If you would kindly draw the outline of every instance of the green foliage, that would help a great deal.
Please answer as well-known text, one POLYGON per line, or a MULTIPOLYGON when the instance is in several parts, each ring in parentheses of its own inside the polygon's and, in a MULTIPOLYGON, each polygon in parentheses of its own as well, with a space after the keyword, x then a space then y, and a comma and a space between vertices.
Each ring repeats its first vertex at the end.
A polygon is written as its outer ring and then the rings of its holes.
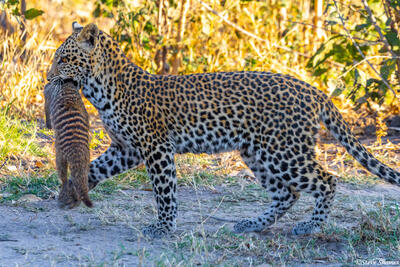
POLYGON ((43 14, 44 12, 44 11, 33 8, 26 10, 25 13, 25 18, 29 20, 31 20, 43 14))
MULTIPOLYGON (((157 0, 146 1, 140 6, 131 7, 130 3, 128 1, 96 0, 96 7, 93 13, 93 17, 105 17, 114 18, 116 22, 111 30, 111 34, 124 48, 124 52, 134 51, 137 44, 145 50, 150 51, 160 48, 165 40, 155 25, 156 25, 157 11, 157 0)), ((156 71, 154 65, 152 71, 156 71)))
POLYGON ((371 9, 371 13, 363 6, 354 4, 339 6, 337 2, 329 0, 327 8, 330 12, 328 16, 327 24, 332 32, 342 32, 331 37, 324 43, 320 47, 308 62, 307 67, 313 71, 313 75, 321 77, 327 83, 328 73, 332 71, 331 64, 340 64, 342 72, 336 85, 336 89, 332 91, 332 96, 337 96, 344 93, 355 103, 357 108, 366 103, 369 107, 369 101, 381 104, 389 97, 390 87, 395 90, 400 88, 400 56, 399 21, 395 22, 396 13, 400 11, 400 2, 395 0, 386 0, 384 1, 368 1, 367 9, 371 9), (369 64, 373 66, 378 73, 376 73, 369 64))
POLYGON ((43 14, 45 12, 44 11, 36 9, 37 8, 31 8, 25 11, 24 14, 22 14, 23 12, 20 7, 20 1, 18 0, 5 0, 4 3, 5 8, 9 9, 13 15, 19 18, 20 17, 23 15, 27 20, 31 20, 43 14))
POLYGON ((97 0, 95 4, 95 9, 93 12, 93 16, 96 17, 114 17, 113 12, 113 8, 118 7, 119 3, 123 1, 113 0, 97 0))
POLYGON ((19 1, 20 0, 6 0, 3 4, 5 8, 11 10, 11 13, 16 16, 20 16, 19 1))
POLYGON ((42 147, 36 142, 35 138, 37 130, 37 126, 35 122, 30 122, 26 121, 16 118, 11 117, 8 115, 10 104, 4 110, 0 110, 0 162, 2 162, 6 159, 10 157, 15 157, 19 158, 25 155, 40 156, 45 156, 46 154, 42 147))
POLYGON ((11 195, 3 199, 4 201, 15 200, 26 194, 33 194, 41 198, 46 199, 52 195, 54 191, 56 191, 59 185, 59 181, 55 172, 45 177, 39 177, 33 176, 21 177, 17 176, 13 177, 0 177, 0 184, 5 184, 0 189, 1 193, 7 192, 12 194, 11 195))
POLYGON ((103 130, 97 130, 99 131, 94 131, 91 137, 90 143, 89 146, 91 150, 95 149, 102 145, 106 142, 105 139, 105 134, 103 130))

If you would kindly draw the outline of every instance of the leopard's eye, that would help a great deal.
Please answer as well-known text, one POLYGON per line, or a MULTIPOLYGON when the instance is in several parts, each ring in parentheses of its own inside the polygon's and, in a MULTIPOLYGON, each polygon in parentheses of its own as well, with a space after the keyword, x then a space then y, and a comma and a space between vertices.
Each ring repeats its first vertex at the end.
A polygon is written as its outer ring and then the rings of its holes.
POLYGON ((60 63, 66 63, 67 62, 67 58, 65 57, 60 57, 59 62, 60 63))

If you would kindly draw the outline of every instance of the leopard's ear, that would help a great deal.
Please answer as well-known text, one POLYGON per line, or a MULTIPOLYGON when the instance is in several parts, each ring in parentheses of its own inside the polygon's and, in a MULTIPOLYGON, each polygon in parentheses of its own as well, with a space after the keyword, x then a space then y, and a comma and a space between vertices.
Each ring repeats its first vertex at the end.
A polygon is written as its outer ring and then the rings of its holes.
POLYGON ((88 52, 90 52, 95 48, 97 40, 99 34, 99 30, 97 26, 93 23, 86 25, 81 31, 77 37, 77 42, 79 46, 88 52))
POLYGON ((82 27, 78 22, 74 21, 72 24, 72 27, 74 32, 78 32, 82 30, 83 29, 83 25, 82 27))

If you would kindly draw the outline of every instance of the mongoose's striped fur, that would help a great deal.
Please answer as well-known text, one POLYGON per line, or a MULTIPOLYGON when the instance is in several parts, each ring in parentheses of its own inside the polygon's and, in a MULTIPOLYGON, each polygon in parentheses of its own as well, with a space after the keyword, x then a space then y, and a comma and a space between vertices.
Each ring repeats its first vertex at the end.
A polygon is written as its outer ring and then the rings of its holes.
POLYGON ((59 80, 46 84, 44 92, 45 100, 46 126, 51 129, 54 128, 56 141, 55 140, 56 152, 56 162, 59 178, 62 182, 61 190, 59 196, 59 203, 60 207, 74 208, 78 206, 82 200, 88 208, 94 206, 88 196, 88 173, 90 161, 89 140, 89 122, 88 115, 76 84, 71 80, 59 80), (71 178, 68 182, 68 165, 71 173, 71 178))

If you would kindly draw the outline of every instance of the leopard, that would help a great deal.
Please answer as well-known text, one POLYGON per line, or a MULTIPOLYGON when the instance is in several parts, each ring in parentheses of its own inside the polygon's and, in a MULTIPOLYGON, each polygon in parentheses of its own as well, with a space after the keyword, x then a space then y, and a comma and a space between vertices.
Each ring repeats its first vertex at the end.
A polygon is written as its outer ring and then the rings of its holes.
POLYGON ((103 154, 91 162, 88 180, 90 188, 94 188, 99 182, 144 164, 152 185, 157 211, 157 219, 142 227, 142 234, 152 238, 160 238, 176 231, 177 205, 177 176, 174 155, 186 153, 205 153, 212 154, 236 150, 271 198, 271 202, 259 216, 239 219, 232 227, 235 233, 258 232, 266 230, 287 212, 296 202, 302 192, 311 194, 315 200, 315 205, 311 218, 297 223, 291 233, 298 235, 318 233, 326 222, 332 206, 337 184, 337 177, 325 170, 317 160, 315 148, 321 120, 330 132, 363 167, 391 184, 400 185, 400 173, 377 160, 357 139, 332 101, 325 93, 313 86, 290 75, 272 72, 250 71, 199 73, 184 75, 158 75, 150 73, 129 60, 116 40, 92 23, 82 26, 76 22, 72 22, 72 33, 56 50, 48 75, 49 80, 60 78, 71 78, 80 84, 83 94, 97 110, 104 126, 111 139, 111 144, 103 154))
POLYGON ((87 207, 93 207, 93 203, 89 197, 88 177, 90 162, 89 137, 89 116, 77 88, 78 83, 70 79, 62 80, 58 79, 46 84, 44 88, 46 127, 55 130, 56 167, 58 176, 62 183, 60 188, 60 192, 58 198, 58 204, 60 208, 71 209, 79 206, 82 200, 87 207), (72 177, 68 180, 68 166, 72 177))

